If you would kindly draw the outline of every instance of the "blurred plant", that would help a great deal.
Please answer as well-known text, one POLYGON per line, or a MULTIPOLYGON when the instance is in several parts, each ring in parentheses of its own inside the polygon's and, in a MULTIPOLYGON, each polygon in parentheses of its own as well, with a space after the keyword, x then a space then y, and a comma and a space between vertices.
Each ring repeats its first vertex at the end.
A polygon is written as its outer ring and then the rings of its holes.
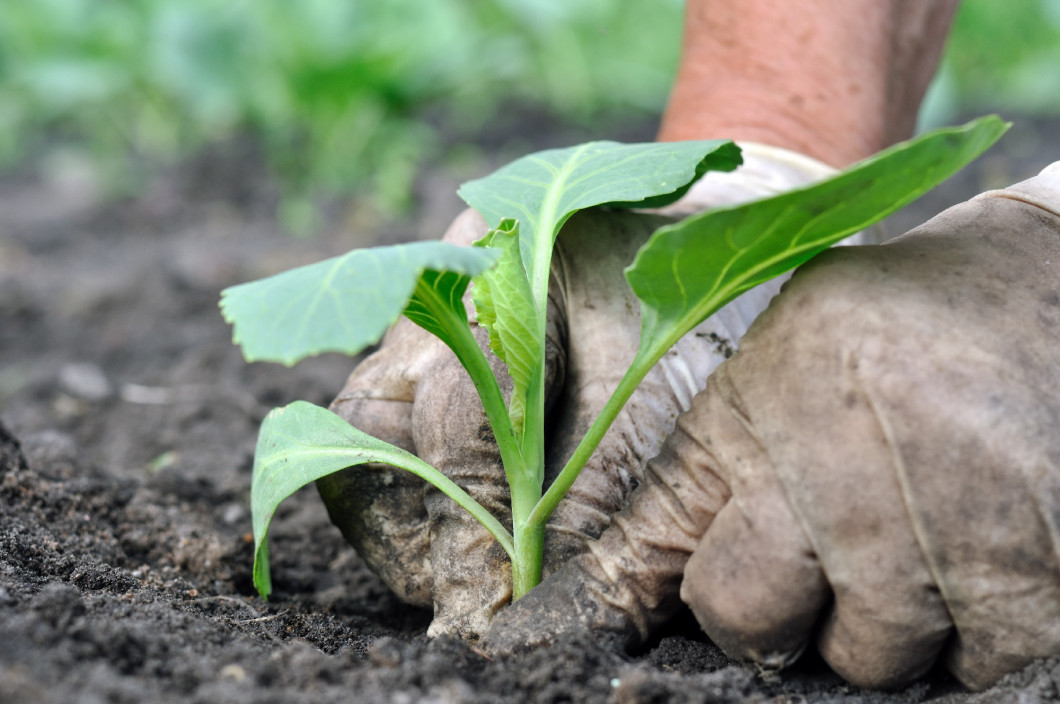
POLYGON ((421 162, 442 150, 441 133, 467 140, 505 104, 520 102, 547 105, 566 119, 586 121, 612 110, 657 111, 665 96, 676 59, 680 19, 680 0, 627 8, 606 0, 475 3, 458 0, 364 2, 337 0, 245 0, 236 3, 217 0, 5 0, 0 7, 0 160, 9 165, 46 144, 74 142, 104 162, 121 164, 129 154, 153 160, 181 157, 209 142, 247 132, 263 144, 270 168, 279 176, 293 206, 316 193, 371 189, 386 207, 401 207, 421 162))
MULTIPOLYGON (((385 0, 3 0, 0 4, 0 165, 10 165, 44 150, 71 145, 88 155, 112 190, 142 181, 130 164, 172 161, 234 136, 247 136, 262 147, 267 166, 283 186, 285 219, 297 229, 311 229, 314 196, 369 191, 384 208, 395 210, 407 205, 415 176, 424 162, 445 157, 454 146, 481 139, 481 131, 503 122, 521 126, 516 114, 523 107, 589 127, 599 137, 603 120, 649 120, 661 110, 678 56, 682 0, 622 4, 613 0, 385 0)), ((1060 24, 1057 0, 964 0, 942 80, 950 114, 1004 103, 1025 110, 1060 110, 1060 24)))
POLYGON ((1055 0, 1008 0, 1002 3, 988 0, 966 0, 958 13, 946 57, 947 76, 951 80, 961 109, 967 111, 989 106, 1003 105, 1015 112, 1060 114, 1060 3, 1055 0))

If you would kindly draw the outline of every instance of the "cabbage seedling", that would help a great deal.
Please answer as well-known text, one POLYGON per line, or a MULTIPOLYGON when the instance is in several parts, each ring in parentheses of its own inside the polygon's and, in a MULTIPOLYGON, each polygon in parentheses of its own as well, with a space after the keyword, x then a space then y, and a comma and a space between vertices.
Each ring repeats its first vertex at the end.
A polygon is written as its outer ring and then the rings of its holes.
POLYGON ((642 306, 640 347, 624 377, 552 485, 544 487, 545 338, 547 290, 553 245, 563 223, 576 211, 589 207, 652 208, 675 202, 707 170, 733 171, 742 162, 738 148, 728 140, 628 145, 600 141, 529 155, 461 188, 459 194, 483 215, 492 230, 473 248, 432 241, 362 250, 224 290, 220 307, 248 361, 265 360, 290 364, 328 350, 354 355, 381 338, 402 314, 446 342, 464 366, 477 389, 496 439, 511 492, 512 532, 456 484, 420 458, 359 431, 329 410, 299 401, 270 412, 261 426, 254 462, 251 495, 255 549, 254 582, 263 597, 271 592, 266 535, 273 514, 281 500, 313 481, 352 466, 380 462, 406 469, 434 485, 477 518, 511 557, 515 599, 540 582, 545 524, 640 381, 677 340, 737 295, 804 262, 831 245, 899 209, 950 176, 989 147, 1008 127, 997 117, 985 117, 960 127, 938 130, 890 148, 826 180, 764 200, 711 210, 654 231, 625 273, 642 306), (489 331, 490 345, 506 366, 515 386, 507 406, 486 357, 472 334, 462 296, 473 282, 477 321, 489 331))

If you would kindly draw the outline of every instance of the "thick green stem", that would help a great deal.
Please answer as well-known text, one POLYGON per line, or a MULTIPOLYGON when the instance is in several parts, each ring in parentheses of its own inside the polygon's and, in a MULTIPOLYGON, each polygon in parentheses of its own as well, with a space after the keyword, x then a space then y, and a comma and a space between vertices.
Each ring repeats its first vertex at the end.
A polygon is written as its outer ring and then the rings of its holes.
POLYGON ((544 364, 542 359, 541 368, 536 371, 527 391, 526 407, 527 411, 521 446, 521 457, 525 463, 518 479, 513 479, 514 472, 509 472, 515 553, 512 560, 513 599, 517 599, 538 584, 541 579, 544 545, 544 524, 527 522, 527 517, 531 514, 541 497, 544 473, 544 364))
POLYGON ((541 581, 544 546, 544 524, 529 525, 524 523, 515 527, 513 567, 512 575, 513 579, 513 601, 520 598, 541 581))

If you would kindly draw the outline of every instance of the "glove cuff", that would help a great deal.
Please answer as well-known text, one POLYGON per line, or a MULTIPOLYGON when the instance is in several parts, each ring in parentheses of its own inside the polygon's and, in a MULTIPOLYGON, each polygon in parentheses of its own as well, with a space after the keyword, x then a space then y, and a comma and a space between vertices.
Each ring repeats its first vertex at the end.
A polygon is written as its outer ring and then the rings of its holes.
POLYGON ((836 173, 836 169, 815 159, 790 150, 754 142, 738 142, 743 156, 743 165, 733 172, 708 172, 690 188, 689 192, 673 207, 681 212, 698 212, 716 205, 720 202, 732 205, 768 197, 824 179, 836 173))
MULTIPOLYGON (((806 155, 779 147, 755 142, 742 141, 738 143, 743 155, 743 164, 733 172, 708 172, 694 184, 682 198, 672 205, 659 211, 673 217, 686 217, 723 204, 729 206, 770 197, 823 180, 837 173, 838 169, 806 155)), ((842 245, 869 244, 887 239, 871 228, 843 240, 842 245)))

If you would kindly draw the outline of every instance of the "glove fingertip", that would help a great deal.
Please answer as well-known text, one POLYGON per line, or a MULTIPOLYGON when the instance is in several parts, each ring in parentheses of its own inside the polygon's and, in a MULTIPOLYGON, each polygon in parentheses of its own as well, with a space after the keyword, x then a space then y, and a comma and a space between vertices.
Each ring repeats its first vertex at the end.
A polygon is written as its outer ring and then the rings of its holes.
POLYGON ((789 513, 786 517, 779 511, 770 512, 769 517, 745 515, 737 503, 730 502, 719 514, 687 563, 681 588, 681 598, 692 610, 706 634, 730 656, 752 660, 771 668, 781 668, 792 664, 806 648, 817 620, 830 595, 827 583, 808 545, 801 544, 801 533, 789 513))
POLYGON ((606 623, 606 607, 589 595, 582 584, 565 569, 548 578, 530 592, 498 614, 481 644, 488 653, 499 656, 516 654, 566 641, 590 640, 603 651, 624 652, 632 639, 629 629, 609 627, 615 625, 606 623))

